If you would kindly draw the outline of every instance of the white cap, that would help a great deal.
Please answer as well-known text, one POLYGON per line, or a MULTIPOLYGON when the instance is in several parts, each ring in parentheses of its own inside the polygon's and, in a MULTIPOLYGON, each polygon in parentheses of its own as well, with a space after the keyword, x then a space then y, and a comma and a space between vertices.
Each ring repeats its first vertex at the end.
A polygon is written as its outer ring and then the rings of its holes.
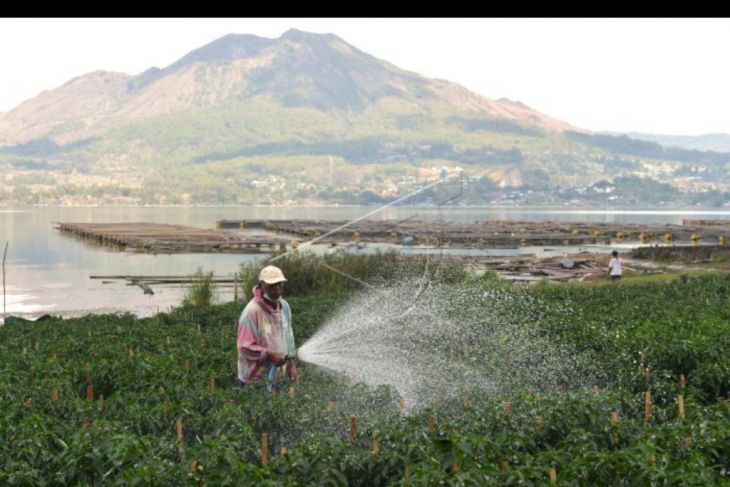
POLYGON ((274 284, 287 281, 282 272, 278 267, 274 266, 267 266, 261 270, 258 280, 264 282, 268 284, 274 284))

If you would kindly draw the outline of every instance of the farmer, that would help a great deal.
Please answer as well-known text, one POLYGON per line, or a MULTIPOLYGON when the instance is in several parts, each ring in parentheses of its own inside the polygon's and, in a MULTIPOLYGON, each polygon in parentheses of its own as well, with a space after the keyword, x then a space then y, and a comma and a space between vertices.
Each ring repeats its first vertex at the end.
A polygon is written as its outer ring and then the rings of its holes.
POLYGON ((238 386, 242 387, 259 381, 264 377, 268 390, 280 390, 279 373, 284 370, 291 384, 297 382, 298 376, 295 359, 296 350, 291 320, 291 311, 289 305, 282 297, 284 284, 287 280, 280 269, 274 266, 267 266, 260 271, 257 284, 253 289, 253 296, 240 315, 237 331, 238 371, 238 386))

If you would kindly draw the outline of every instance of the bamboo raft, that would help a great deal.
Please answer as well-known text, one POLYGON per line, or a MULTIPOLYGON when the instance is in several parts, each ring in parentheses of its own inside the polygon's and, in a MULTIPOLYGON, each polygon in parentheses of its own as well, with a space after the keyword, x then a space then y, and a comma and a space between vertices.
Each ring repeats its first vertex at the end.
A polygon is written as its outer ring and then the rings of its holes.
POLYGON ((57 229, 63 233, 114 249, 153 253, 252 253, 285 250, 288 244, 296 248, 295 240, 307 241, 315 240, 319 243, 333 245, 356 242, 427 245, 455 248, 513 248, 519 246, 569 246, 637 242, 648 245, 663 244, 712 244, 725 245, 730 235, 730 225, 719 225, 714 220, 712 225, 694 225, 581 222, 489 221, 476 221, 472 223, 435 221, 429 222, 415 220, 411 217, 401 220, 362 220, 348 226, 348 221, 303 220, 221 220, 216 223, 217 230, 175 225, 151 223, 56 223, 57 229), (261 228, 281 235, 250 235, 243 231, 253 228, 261 228))
POLYGON ((407 219, 401 220, 361 220, 329 235, 328 233, 349 222, 344 221, 306 220, 221 220, 216 223, 218 228, 263 228, 272 231, 299 237, 304 241, 315 239, 323 243, 340 243, 352 241, 379 243, 405 243, 405 239, 415 244, 435 245, 460 248, 500 248, 524 245, 539 246, 605 244, 638 241, 643 244, 669 243, 707 243, 724 245, 730 235, 730 225, 722 226, 713 221, 713 225, 695 224, 646 224, 611 222, 607 223, 591 222, 479 221, 471 223, 437 221, 429 222, 407 219))
MULTIPOLYGON (((102 284, 108 284, 118 280, 125 281, 127 285, 140 287, 145 293, 153 296, 154 292, 151 286, 189 286, 201 280, 197 276, 161 275, 91 275, 89 279, 102 280, 102 284)), ((206 278, 218 288, 233 288, 234 294, 237 300, 239 288, 241 286, 241 296, 245 295, 240 281, 235 275, 231 277, 227 276, 211 276, 206 278)))
POLYGON ((717 226, 730 227, 730 220, 726 219, 683 219, 683 225, 694 226, 717 226))
POLYGON ((245 235, 238 232, 212 230, 178 225, 139 222, 133 223, 76 223, 54 222, 61 233, 73 236, 117 250, 157 253, 206 253, 210 252, 227 253, 246 253, 269 252, 285 248, 290 239, 259 235, 245 235))

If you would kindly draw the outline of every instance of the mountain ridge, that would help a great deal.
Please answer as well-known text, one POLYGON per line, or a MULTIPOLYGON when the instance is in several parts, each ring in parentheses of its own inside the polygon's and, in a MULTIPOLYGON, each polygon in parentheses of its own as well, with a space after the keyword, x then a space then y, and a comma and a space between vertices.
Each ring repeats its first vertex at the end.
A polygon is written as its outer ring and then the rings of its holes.
POLYGON ((312 34, 293 29, 273 40, 248 34, 229 34, 194 50, 162 69, 153 67, 136 76, 120 73, 97 71, 74 78, 55 89, 47 90, 7 112, 0 114, 0 144, 4 146, 23 143, 34 138, 47 137, 62 143, 68 143, 123 124, 200 104, 209 106, 232 99, 243 99, 260 95, 272 95, 287 107, 311 106, 321 110, 335 109, 361 111, 387 95, 414 99, 439 98, 460 108, 537 125, 543 124, 553 130, 577 129, 568 124, 538 113, 522 104, 507 100, 493 101, 446 80, 432 80, 404 70, 361 51, 333 34, 312 34), (83 130, 63 129, 69 123, 76 126, 84 124, 83 130), (215 86, 214 76, 225 78, 215 86), (140 102, 149 107, 146 113, 140 102), (172 100, 168 92, 176 93, 172 100))
MULTIPOLYGON (((5 186, 0 189, 0 201, 40 202, 49 204, 112 203, 196 204, 201 203, 373 203, 413 190, 442 174, 465 174, 464 203, 500 201, 546 204, 584 200, 589 197, 611 204, 613 183, 626 186, 618 195, 636 194, 630 201, 712 200, 713 204, 724 204, 730 184, 730 154, 664 148, 656 143, 596 134, 539 112, 516 100, 487 98, 448 80, 427 78, 370 55, 333 34, 316 34, 292 29, 273 39, 244 34, 229 34, 197 48, 164 67, 152 67, 137 75, 97 71, 73 78, 56 89, 47 90, 0 116, 0 168, 5 176, 5 186)), ((434 192, 420 193, 426 203, 439 200, 434 192)))

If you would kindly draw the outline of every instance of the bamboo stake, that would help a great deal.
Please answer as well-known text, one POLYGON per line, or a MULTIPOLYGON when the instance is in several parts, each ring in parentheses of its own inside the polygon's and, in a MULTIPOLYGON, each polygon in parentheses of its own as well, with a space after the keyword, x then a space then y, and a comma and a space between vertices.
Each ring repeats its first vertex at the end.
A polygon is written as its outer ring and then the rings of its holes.
POLYGON ((290 399, 292 399, 292 401, 295 397, 295 389, 293 385, 290 385, 288 394, 290 399))
POLYGON ((400 413, 403 413, 404 409, 404 402, 401 398, 401 400, 399 400, 399 407, 400 413))
POLYGON ((215 392, 216 387, 215 378, 210 378, 209 383, 209 390, 211 394, 215 392))
POLYGON ((51 400, 53 401, 57 401, 58 399, 58 392, 55 386, 51 388, 51 400))
POLYGON ((262 466, 266 466, 268 464, 269 456, 269 450, 268 433, 262 433, 260 442, 261 458, 261 462, 262 466))
POLYGON ((678 406, 678 415, 680 419, 684 419, 685 415, 684 401, 682 393, 677 396, 678 406))
POLYGON ((506 414, 508 418, 511 417, 512 413, 512 405, 511 401, 507 401, 506 406, 506 414))
POLYGON ((182 416, 179 416, 176 421, 176 433, 177 441, 180 447, 184 446, 183 425, 183 423, 182 416))
POLYGON ((556 484, 557 482, 557 473, 555 468, 554 467, 549 470, 549 476, 551 485, 552 484, 556 484))
POLYGON ((640 352, 639 370, 639 374, 644 375, 644 353, 642 352, 640 352))
POLYGON ((94 399, 94 395, 93 386, 92 384, 87 384, 86 391, 86 399, 88 403, 93 403, 94 399))
POLYGON ((618 444, 619 440, 618 433, 616 430, 619 420, 619 412, 617 411, 612 411, 611 414, 611 420, 610 418, 612 433, 612 437, 614 444, 618 444))
POLYGON ((377 456, 380 452, 380 446, 378 436, 378 430, 373 430, 372 436, 373 438, 373 454, 377 456))
POLYGON ((435 416, 431 415, 428 418, 427 422, 427 426, 429 430, 433 430, 434 429, 436 424, 436 420, 435 416))
POLYGON ((7 241, 4 249, 2 265, 3 283, 3 317, 4 321, 7 317, 6 302, 6 269, 5 265, 7 252, 9 242, 7 241))
POLYGON ((686 378, 684 374, 680 374, 680 375, 679 379, 682 390, 685 390, 686 388, 686 378))
POLYGON ((355 438, 357 434, 357 421, 355 416, 350 416, 349 419, 349 445, 351 446, 354 444, 355 438))
POLYGON ((196 476, 197 472, 197 460, 195 459, 193 459, 191 463, 190 474, 192 476, 196 476))
POLYGON ((653 409, 652 398, 651 393, 650 391, 646 391, 645 396, 644 413, 644 417, 645 421, 647 421, 651 420, 653 409))
POLYGON ((166 398, 163 404, 163 414, 166 418, 170 410, 170 401, 167 399, 166 398))

